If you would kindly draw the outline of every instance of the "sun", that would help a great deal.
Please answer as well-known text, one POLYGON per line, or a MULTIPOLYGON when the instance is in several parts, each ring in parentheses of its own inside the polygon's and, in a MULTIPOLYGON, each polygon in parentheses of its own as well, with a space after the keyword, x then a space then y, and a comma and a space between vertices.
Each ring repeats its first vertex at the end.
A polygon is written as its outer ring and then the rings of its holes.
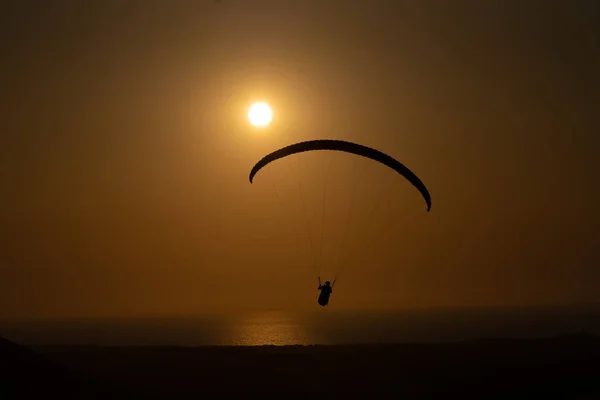
POLYGON ((271 122, 272 118, 272 111, 268 104, 262 102, 251 104, 248 113, 248 118, 251 124, 258 127, 266 126, 271 122))

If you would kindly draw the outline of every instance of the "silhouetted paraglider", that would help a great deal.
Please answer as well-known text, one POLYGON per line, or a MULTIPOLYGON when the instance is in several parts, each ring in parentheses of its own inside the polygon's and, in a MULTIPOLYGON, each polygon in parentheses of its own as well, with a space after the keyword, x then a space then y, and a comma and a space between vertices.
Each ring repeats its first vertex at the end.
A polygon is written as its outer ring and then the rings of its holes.
MULTIPOLYGON (((253 166, 249 175, 249 180, 252 184, 255 176, 260 170, 275 161, 293 155, 310 151, 319 151, 323 150, 344 152, 364 157, 380 163, 392 169, 411 183, 420 193, 425 201, 428 213, 431 208, 431 197, 427 188, 421 180, 408 168, 399 161, 388 155, 378 150, 359 144, 341 140, 334 140, 326 139, 324 140, 317 140, 305 141, 290 145, 277 150, 265 156, 261 159, 253 166)), ((320 294, 318 298, 318 303, 322 306, 328 305, 333 286, 328 280, 323 286, 319 278, 319 286, 320 294)))

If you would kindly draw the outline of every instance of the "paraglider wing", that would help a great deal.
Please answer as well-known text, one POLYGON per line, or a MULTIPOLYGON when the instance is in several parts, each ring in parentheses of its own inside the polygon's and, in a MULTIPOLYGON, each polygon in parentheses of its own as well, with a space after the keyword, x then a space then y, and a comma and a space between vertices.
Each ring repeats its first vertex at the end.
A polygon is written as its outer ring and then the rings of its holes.
POLYGON ((354 143, 340 140, 314 140, 301 142, 284 147, 269 154, 256 163, 252 169, 249 178, 251 184, 254 176, 265 166, 274 161, 285 157, 291 155, 308 151, 321 150, 341 151, 358 155, 368 158, 381 163, 396 171, 410 182, 414 186, 419 190, 427 205, 427 211, 430 211, 431 205, 431 198, 428 190, 421 180, 411 171, 400 162, 388 155, 378 150, 354 143))

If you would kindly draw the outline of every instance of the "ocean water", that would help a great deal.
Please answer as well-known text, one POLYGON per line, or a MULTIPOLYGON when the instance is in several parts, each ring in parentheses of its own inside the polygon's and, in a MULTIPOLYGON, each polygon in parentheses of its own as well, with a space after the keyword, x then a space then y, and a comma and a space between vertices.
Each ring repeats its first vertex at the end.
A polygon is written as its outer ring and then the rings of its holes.
POLYGON ((487 337, 536 338, 584 331, 588 333, 600 334, 600 306, 588 307, 569 307, 518 309, 478 309, 422 310, 387 312, 346 312, 326 310, 309 313, 289 313, 281 311, 183 317, 170 317, 117 319, 113 318, 49 320, 0 320, 0 334, 8 339, 27 345, 163 345, 190 346, 213 345, 232 346, 346 344, 423 342, 438 342, 464 340, 487 337))

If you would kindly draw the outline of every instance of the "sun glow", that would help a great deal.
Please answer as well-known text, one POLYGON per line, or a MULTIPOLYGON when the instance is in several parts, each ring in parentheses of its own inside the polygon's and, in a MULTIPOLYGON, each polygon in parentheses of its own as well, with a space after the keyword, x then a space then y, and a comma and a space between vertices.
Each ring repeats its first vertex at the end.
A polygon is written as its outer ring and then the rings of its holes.
POLYGON ((258 127, 262 127, 267 125, 271 122, 272 118, 272 111, 268 104, 261 102, 252 104, 248 112, 248 118, 251 124, 258 127))

